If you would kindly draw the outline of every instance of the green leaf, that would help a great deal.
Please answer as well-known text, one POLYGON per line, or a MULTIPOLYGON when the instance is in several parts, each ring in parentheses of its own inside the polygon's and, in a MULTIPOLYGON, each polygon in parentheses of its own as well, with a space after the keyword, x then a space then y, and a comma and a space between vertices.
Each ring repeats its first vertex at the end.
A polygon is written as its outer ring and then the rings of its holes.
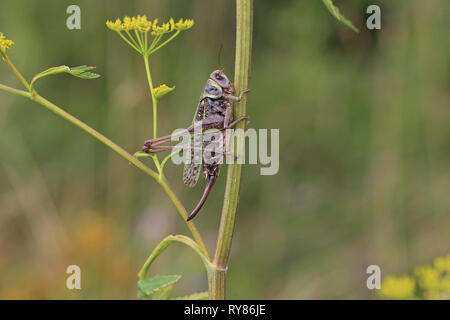
POLYGON ((138 294, 137 294, 139 298, 145 298, 169 286, 171 286, 178 281, 182 277, 179 275, 168 275, 164 276, 157 276, 152 278, 148 278, 138 281, 138 294))
POLYGON ((157 100, 158 99, 163 96, 171 92, 175 89, 175 85, 174 87, 168 87, 168 86, 163 84, 163 85, 160 86, 152 90, 155 96, 157 100))
POLYGON ((152 299, 155 300, 168 300, 170 294, 173 288, 173 285, 169 285, 171 286, 167 286, 167 287, 155 292, 152 299))
POLYGON ((208 292, 207 291, 203 292, 196 293, 189 295, 175 298, 175 300, 207 300, 208 298, 208 292))
POLYGON ((337 7, 333 4, 332 0, 322 0, 324 4, 333 16, 338 20, 351 29, 356 32, 360 32, 359 31, 353 24, 353 23, 342 15, 337 7))
POLYGON ((92 79, 100 77, 100 75, 94 73, 88 72, 90 71, 94 69, 95 69, 95 67, 83 65, 84 66, 81 66, 69 68, 69 73, 75 76, 85 79, 92 79))
POLYGON ((64 66, 53 67, 46 70, 36 75, 32 80, 30 85, 31 89, 32 89, 35 82, 40 79, 51 75, 55 75, 63 73, 68 73, 74 76, 84 79, 92 79, 100 77, 100 75, 90 72, 92 70, 96 68, 94 67, 85 65, 71 68, 67 66, 63 65, 64 66))

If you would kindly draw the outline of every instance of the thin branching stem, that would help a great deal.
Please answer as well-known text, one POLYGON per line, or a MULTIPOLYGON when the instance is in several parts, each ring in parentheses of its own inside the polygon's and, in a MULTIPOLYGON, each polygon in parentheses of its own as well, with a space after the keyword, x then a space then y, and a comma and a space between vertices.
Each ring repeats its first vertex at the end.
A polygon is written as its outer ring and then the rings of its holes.
POLYGON ((160 45, 157 47, 151 50, 151 53, 153 53, 160 49, 175 38, 181 31, 179 30, 177 30, 174 34, 160 45))
POLYGON ((21 90, 14 88, 1 84, 0 85, 0 90, 2 90, 11 93, 23 96, 24 97, 30 98, 31 94, 29 92, 21 90))
POLYGON ((1 50, 0 49, 0 54, 5 62, 14 73, 19 80, 20 80, 27 90, 30 90, 30 86, 28 82, 26 81, 22 75, 17 69, 11 61, 6 54, 6 53, 1 50))
POLYGON ((141 49, 140 51, 139 47, 133 38, 128 32, 128 34, 130 38, 133 42, 132 44, 121 32, 117 32, 122 39, 135 50, 139 53, 141 53, 141 49))
POLYGON ((144 55, 144 60, 147 78, 149 86, 150 93, 152 98, 153 112, 153 134, 154 138, 157 138, 157 100, 154 91, 149 65, 149 57, 144 55))

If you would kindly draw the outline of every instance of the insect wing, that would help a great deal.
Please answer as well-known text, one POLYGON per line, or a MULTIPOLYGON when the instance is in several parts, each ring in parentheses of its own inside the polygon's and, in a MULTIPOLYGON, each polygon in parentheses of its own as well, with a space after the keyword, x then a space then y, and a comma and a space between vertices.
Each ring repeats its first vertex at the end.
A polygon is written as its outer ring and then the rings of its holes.
POLYGON ((183 177, 183 181, 186 186, 190 187, 194 187, 198 181, 200 174, 200 169, 202 166, 202 143, 203 145, 202 139, 203 139, 201 131, 199 132, 195 132, 191 137, 191 145, 189 150, 190 154, 190 163, 184 164, 183 177))
POLYGON ((206 101, 202 100, 198 105, 193 121, 194 125, 194 132, 191 137, 191 142, 190 149, 187 151, 190 152, 190 163, 184 164, 183 177, 183 183, 189 187, 193 187, 197 184, 202 166, 202 155, 203 137, 202 132, 201 121, 205 118, 206 114, 206 101))

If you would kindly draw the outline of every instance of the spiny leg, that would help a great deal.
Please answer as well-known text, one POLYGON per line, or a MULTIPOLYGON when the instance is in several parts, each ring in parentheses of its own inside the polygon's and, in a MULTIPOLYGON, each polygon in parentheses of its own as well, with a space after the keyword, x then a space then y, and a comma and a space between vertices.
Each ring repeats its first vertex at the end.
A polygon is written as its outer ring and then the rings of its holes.
POLYGON ((185 150, 190 149, 194 151, 204 151, 213 152, 216 154, 220 154, 226 156, 233 156, 236 161, 237 157, 232 154, 233 153, 222 151, 224 152, 213 150, 209 150, 206 146, 206 148, 197 147, 181 146, 176 146, 157 145, 151 147, 153 148, 145 150, 145 152, 150 154, 168 151, 171 150, 185 150))
POLYGON ((174 137, 180 136, 187 133, 192 133, 194 130, 194 125, 192 125, 186 129, 180 131, 175 134, 168 135, 160 137, 153 139, 146 140, 144 143, 144 147, 152 147, 169 141, 174 137))
MULTIPOLYGON (((184 129, 174 134, 164 136, 153 139, 147 140, 144 143, 143 151, 145 151, 144 149, 150 148, 153 146, 159 145, 166 142, 170 141, 173 137, 177 137, 183 135, 187 133, 193 133, 195 130, 195 124, 190 126, 186 129, 184 129)), ((203 131, 211 129, 220 129, 220 127, 223 123, 222 120, 218 119, 206 119, 201 121, 202 132, 203 131)))

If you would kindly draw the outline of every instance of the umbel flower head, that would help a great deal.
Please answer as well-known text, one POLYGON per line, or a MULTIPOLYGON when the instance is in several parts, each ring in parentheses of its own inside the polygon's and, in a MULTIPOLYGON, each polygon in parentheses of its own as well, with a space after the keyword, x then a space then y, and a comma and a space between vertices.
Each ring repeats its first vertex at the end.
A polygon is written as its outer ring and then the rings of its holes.
POLYGON ((0 49, 4 52, 9 48, 15 44, 12 40, 7 39, 1 32, 0 34, 0 49))
POLYGON ((124 17, 123 20, 117 19, 114 21, 107 21, 106 26, 110 29, 117 32, 127 43, 144 56, 148 56, 158 50, 176 37, 181 31, 189 29, 194 25, 194 21, 189 19, 181 19, 177 22, 172 18, 167 22, 163 23, 159 23, 158 19, 150 20, 144 15, 139 15, 135 17, 124 17), (148 39, 149 34, 154 38, 149 45, 148 39), (167 35, 165 40, 161 43, 162 39, 167 35))

